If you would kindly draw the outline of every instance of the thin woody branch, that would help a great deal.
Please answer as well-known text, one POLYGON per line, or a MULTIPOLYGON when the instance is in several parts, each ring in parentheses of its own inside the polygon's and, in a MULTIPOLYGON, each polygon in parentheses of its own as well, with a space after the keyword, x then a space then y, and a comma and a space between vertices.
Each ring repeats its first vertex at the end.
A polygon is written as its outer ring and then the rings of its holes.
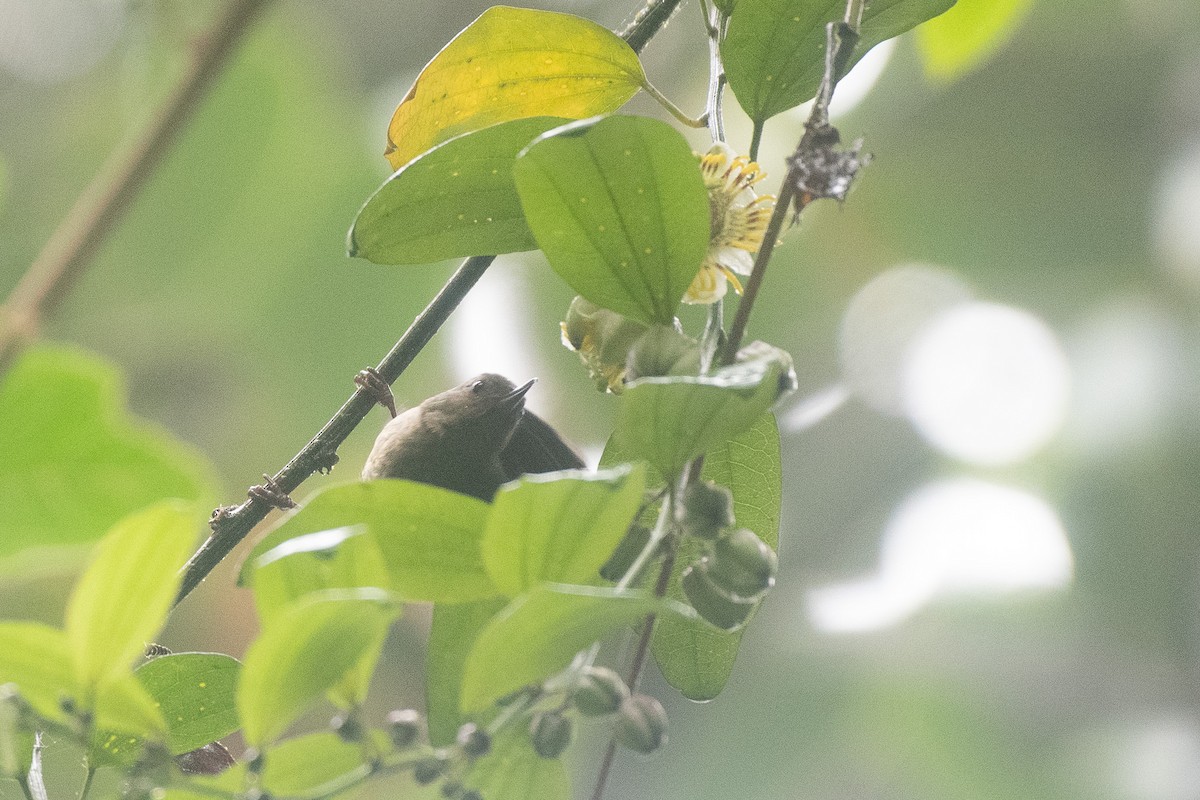
POLYGON ((184 76, 149 124, 129 146, 116 151, 80 195, 0 309, 0 374, 5 372, 25 346, 35 338, 44 318, 54 311, 88 267, 110 232, 117 226, 178 137, 256 19, 271 0, 232 0, 201 42, 184 76))
POLYGON ((859 37, 857 26, 863 7, 861 0, 848 0, 845 21, 829 23, 826 27, 826 54, 823 76, 801 139, 795 151, 787 160, 788 166, 775 207, 746 285, 720 359, 721 364, 733 364, 739 350, 768 265, 788 215, 794 208, 793 223, 810 202, 823 198, 844 199, 857 172, 870 158, 860 154, 857 143, 848 150, 839 150, 840 134, 829 122, 829 104, 838 81, 843 77, 859 37))
MULTIPOLYGON (((464 262, 376 368, 378 375, 389 384, 393 383, 423 348, 482 276, 495 256, 475 256, 464 262)), ((360 388, 286 466, 270 479, 279 491, 289 494, 315 472, 330 469, 337 459, 336 450, 366 416, 376 401, 373 394, 360 388)), ((210 521, 212 533, 185 567, 177 602, 185 597, 267 516, 273 505, 252 492, 247 500, 237 506, 216 508, 210 521)), ((680 4, 682 0, 651 0, 639 13, 632 24, 620 34, 638 53, 664 25, 680 4)))

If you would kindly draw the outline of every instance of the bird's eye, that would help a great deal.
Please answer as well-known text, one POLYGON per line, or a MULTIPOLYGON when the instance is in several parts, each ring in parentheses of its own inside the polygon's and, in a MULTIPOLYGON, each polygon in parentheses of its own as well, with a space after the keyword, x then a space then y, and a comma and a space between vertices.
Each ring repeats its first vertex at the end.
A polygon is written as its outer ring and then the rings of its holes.
POLYGON ((471 386, 471 391, 475 393, 479 393, 482 389, 484 385, 484 381, 480 380, 474 382, 471 386))

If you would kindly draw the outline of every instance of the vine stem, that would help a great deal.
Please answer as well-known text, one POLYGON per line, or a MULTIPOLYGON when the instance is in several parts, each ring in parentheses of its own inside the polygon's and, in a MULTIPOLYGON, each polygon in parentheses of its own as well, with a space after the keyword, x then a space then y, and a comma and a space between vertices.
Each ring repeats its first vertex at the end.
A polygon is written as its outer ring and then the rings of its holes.
POLYGON ((761 245, 755 259, 751 274, 747 281, 726 341, 725 347, 719 362, 725 365, 733 364, 745 333, 747 325, 766 272, 766 268, 781 234, 795 191, 795 183, 792 169, 785 176, 761 245))
POLYGON ((232 0, 202 39, 186 72, 149 124, 130 144, 115 151, 78 198, 0 308, 0 374, 4 373, 36 334, 44 318, 56 309, 92 262, 94 255, 134 202, 185 127, 250 28, 271 0, 232 0))
MULTIPOLYGON (((779 195, 732 324, 721 359, 723 365, 733 364, 740 347, 770 260, 783 228, 784 222, 794 206, 795 218, 817 197, 798 188, 804 160, 801 156, 816 148, 832 129, 829 123, 828 108, 834 91, 857 40, 857 27, 863 12, 863 0, 847 0, 844 25, 848 32, 846 36, 840 35, 834 22, 826 26, 827 45, 823 76, 801 139, 794 154, 789 160, 789 168, 783 179, 779 195)), ((756 146, 761 126, 755 123, 756 146)))
MULTIPOLYGON (((454 311, 492 263, 494 256, 476 256, 466 260, 421 313, 376 368, 380 376, 389 383, 393 383, 454 311)), ((316 471, 329 469, 336 461, 336 450, 369 413, 376 400, 360 388, 302 449, 271 480, 276 488, 285 494, 290 493, 316 471)), ((176 603, 185 598, 270 512, 272 504, 252 494, 238 506, 217 508, 210 522, 212 534, 186 564, 176 603)), ((638 53, 664 25, 683 0, 651 0, 637 14, 632 24, 619 34, 638 53)))
MULTIPOLYGON (((629 671, 626 681, 631 691, 636 691, 650 648, 656 615, 651 614, 646 617, 642 627, 642 632, 629 671)), ((597 777, 591 800, 602 800, 616 755, 616 740, 610 740, 606 748, 597 777)), ((667 554, 660 569, 654 592, 657 598, 665 595, 674 566, 677 553, 673 548, 667 554)))
POLYGON ((89 764, 83 785, 78 796, 78 800, 87 800, 90 792, 96 771, 96 767, 89 764))

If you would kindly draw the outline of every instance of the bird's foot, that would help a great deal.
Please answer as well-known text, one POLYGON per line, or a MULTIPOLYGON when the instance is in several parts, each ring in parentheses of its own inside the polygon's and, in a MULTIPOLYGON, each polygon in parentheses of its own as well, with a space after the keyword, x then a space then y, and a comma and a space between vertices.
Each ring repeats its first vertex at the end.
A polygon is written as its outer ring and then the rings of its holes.
POLYGON ((263 474, 264 484, 252 486, 248 491, 248 495, 253 499, 257 499, 275 508, 284 509, 295 508, 297 505, 278 485, 270 476, 263 474))
POLYGON ((390 412, 391 417, 395 418, 398 414, 393 395, 390 386, 374 368, 369 367, 360 371, 354 378, 354 382, 357 386, 390 412))
POLYGON ((208 523, 210 528, 214 533, 218 531, 222 524, 233 515, 236 506, 221 506, 214 509, 211 515, 208 523))

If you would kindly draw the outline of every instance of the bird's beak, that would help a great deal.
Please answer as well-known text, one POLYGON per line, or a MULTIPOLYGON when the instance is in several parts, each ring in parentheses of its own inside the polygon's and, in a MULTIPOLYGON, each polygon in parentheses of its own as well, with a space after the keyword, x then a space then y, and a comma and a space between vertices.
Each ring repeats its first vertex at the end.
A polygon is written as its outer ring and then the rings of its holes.
POLYGON ((515 389, 499 401, 498 405, 503 408, 510 411, 515 411, 523 405, 524 397, 536 382, 537 378, 533 378, 523 385, 515 389))

